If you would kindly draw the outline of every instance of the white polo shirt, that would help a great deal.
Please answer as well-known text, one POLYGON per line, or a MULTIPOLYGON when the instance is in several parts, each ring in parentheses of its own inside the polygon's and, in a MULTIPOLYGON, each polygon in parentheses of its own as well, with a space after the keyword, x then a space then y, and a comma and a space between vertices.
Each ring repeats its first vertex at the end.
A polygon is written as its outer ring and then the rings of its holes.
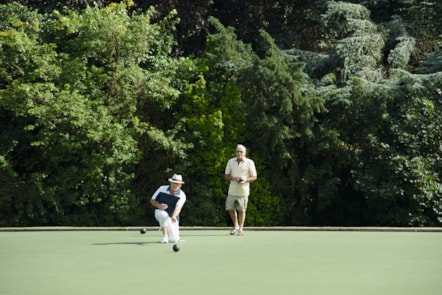
MULTIPOLYGON (((230 158, 227 163, 225 171, 225 174, 228 174, 234 177, 238 176, 244 179, 250 177, 256 177, 257 175, 256 168, 253 160, 246 158, 242 161, 238 163, 237 158, 230 158)), ((243 183, 239 183, 231 179, 230 183, 228 193, 235 196, 249 196, 250 192, 250 183, 248 182, 243 183)))

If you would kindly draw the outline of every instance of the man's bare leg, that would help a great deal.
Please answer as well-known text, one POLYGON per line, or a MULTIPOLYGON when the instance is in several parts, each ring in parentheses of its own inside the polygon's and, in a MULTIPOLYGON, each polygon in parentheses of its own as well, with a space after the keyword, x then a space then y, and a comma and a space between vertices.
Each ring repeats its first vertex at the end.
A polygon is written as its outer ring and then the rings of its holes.
POLYGON ((238 214, 238 220, 239 226, 238 235, 242 235, 243 233, 243 229, 245 221, 246 215, 246 211, 239 211, 238 214))
POLYGON ((235 210, 229 210, 229 214, 232 220, 234 226, 231 232, 232 235, 236 233, 239 228, 238 217, 237 211, 235 210))

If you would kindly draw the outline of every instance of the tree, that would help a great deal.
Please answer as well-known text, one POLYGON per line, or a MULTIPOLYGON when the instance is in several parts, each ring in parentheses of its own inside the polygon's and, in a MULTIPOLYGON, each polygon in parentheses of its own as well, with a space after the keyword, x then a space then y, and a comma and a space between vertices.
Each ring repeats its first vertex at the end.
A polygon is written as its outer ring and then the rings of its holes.
MULTIPOLYGON (((383 88, 382 91, 371 91, 373 98, 384 103, 383 111, 378 112, 378 128, 372 128, 356 157, 353 173, 356 188, 362 190, 367 198, 371 222, 375 224, 386 225, 434 226, 441 222, 441 171, 438 163, 440 158, 439 145, 441 139, 439 114, 442 110, 440 97, 438 93, 426 90, 441 84, 440 74, 425 76, 414 75, 401 71, 396 71, 394 80, 389 83, 395 82, 396 87, 383 88)), ((355 95, 361 95, 367 91, 361 84, 362 89, 355 89, 355 95)))
POLYGON ((171 84, 171 79, 165 78, 176 69, 177 61, 169 57, 172 45, 172 37, 167 33, 172 23, 170 19, 154 24, 149 23, 152 11, 143 14, 129 15, 124 4, 109 6, 103 9, 89 7, 80 13, 68 10, 54 13, 45 18, 16 4, 0 6, 10 17, 2 18, 2 80, 7 82, 0 89, 2 122, 2 180, 6 183, 1 189, 3 216, 9 216, 3 223, 17 225, 40 224, 71 224, 75 225, 118 224, 128 222, 140 202, 136 197, 132 188, 136 165, 142 155, 138 148, 140 138, 145 137, 147 141, 158 143, 160 147, 167 150, 160 138, 166 138, 170 136, 149 125, 148 116, 140 116, 138 109, 158 101, 162 102, 161 108, 166 109, 179 92, 171 84), (14 199, 18 191, 20 200, 14 199))
MULTIPOLYGON (((207 175, 214 175, 216 180, 208 181, 212 186, 213 197, 207 199, 213 200, 219 211, 217 219, 220 225, 224 225, 230 221, 224 209, 224 203, 228 185, 224 178, 224 169, 228 159, 234 156, 233 152, 238 142, 249 146, 248 155, 254 159, 260 173, 259 180, 253 183, 250 202, 250 207, 248 211, 248 222, 259 225, 279 222, 274 220, 275 212, 280 213, 279 200, 271 193, 265 173, 260 174, 262 165, 253 145, 249 138, 249 132, 246 128, 247 121, 246 117, 248 106, 244 96, 244 90, 239 81, 257 59, 257 56, 250 47, 239 40, 231 28, 225 28, 216 18, 210 18, 211 23, 217 32, 209 35, 205 51, 201 59, 201 67, 206 87, 205 95, 208 102, 206 107, 192 108, 197 111, 198 116, 211 126, 210 136, 203 140, 198 140, 204 144, 203 150, 212 150, 211 157, 207 155, 213 167, 205 170, 213 172, 207 175), (206 116, 212 112, 215 109, 217 116, 220 120, 218 124, 207 122, 206 116), (216 143, 211 140, 206 140, 216 136, 218 142, 216 147, 207 143, 216 143), (213 130, 214 126, 220 127, 218 131, 213 130), (220 219, 220 216, 225 216, 225 219, 220 219)), ((205 124, 201 124, 200 130, 208 129, 210 127, 201 128, 205 124)), ((204 151, 199 153, 205 155, 204 151)))
MULTIPOLYGON (((309 164, 309 190, 304 190, 302 195, 311 196, 314 210, 309 211, 314 223, 355 224, 433 225, 439 222, 439 189, 436 183, 440 176, 438 169, 431 163, 438 158, 434 144, 427 152, 431 151, 425 159, 418 157, 424 152, 407 140, 405 144, 401 138, 410 131, 404 131, 405 126, 416 126, 414 132, 427 134, 428 118, 420 116, 412 123, 402 120, 410 113, 422 113, 422 105, 432 105, 437 113, 437 98, 428 93, 437 93, 438 78, 396 76, 400 71, 391 68, 409 69, 416 48, 414 38, 410 37, 403 22, 387 19, 387 23, 376 24, 371 21, 369 11, 360 5, 330 1, 323 17, 329 34, 338 38, 328 46, 335 47, 327 56, 295 50, 285 51, 309 63, 320 61, 310 73, 314 74, 315 91, 318 96, 326 98, 327 111, 320 115, 314 133, 317 140, 304 154, 309 164), (432 89, 424 93, 410 90, 405 87, 411 79, 417 89, 432 89), (334 184, 334 192, 328 194, 320 193, 328 186, 323 183, 334 184), (405 162, 412 172, 402 168, 405 162), (400 148, 396 145, 400 140, 404 145, 400 148), (404 193, 400 195, 399 191, 404 192, 414 191, 414 194, 404 193), (434 81, 426 84, 426 78, 434 81)), ((424 139, 433 142, 434 137, 424 139)))

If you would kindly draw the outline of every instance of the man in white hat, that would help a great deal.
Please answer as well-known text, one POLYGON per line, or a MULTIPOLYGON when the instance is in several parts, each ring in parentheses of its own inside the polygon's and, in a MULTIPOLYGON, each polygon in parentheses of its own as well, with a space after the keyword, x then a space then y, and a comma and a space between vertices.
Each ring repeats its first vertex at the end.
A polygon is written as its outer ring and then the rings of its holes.
POLYGON ((175 174, 168 180, 170 184, 161 186, 155 192, 149 202, 155 207, 155 218, 159 223, 163 235, 161 243, 175 242, 179 242, 179 215, 186 201, 186 194, 181 189, 181 187, 184 182, 181 174, 175 174))

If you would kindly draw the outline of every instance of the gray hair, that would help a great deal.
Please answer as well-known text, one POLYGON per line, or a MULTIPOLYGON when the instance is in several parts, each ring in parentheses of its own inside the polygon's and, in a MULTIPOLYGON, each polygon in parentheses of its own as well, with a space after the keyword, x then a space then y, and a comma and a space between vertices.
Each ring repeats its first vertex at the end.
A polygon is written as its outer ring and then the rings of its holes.
POLYGON ((245 153, 246 153, 246 147, 244 145, 240 144, 238 144, 236 148, 241 147, 239 148, 243 148, 245 153))

